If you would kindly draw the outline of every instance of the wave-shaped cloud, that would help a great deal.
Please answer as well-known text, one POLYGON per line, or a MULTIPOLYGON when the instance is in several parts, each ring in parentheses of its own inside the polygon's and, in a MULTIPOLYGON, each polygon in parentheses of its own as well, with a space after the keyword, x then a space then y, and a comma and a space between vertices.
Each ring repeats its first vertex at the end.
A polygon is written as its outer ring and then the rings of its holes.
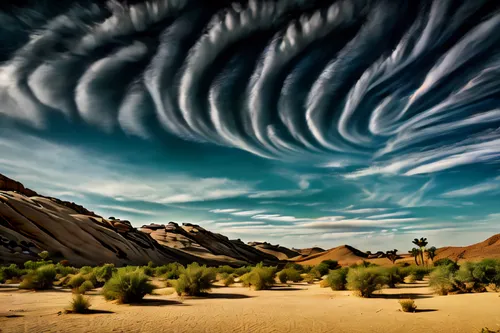
POLYGON ((263 157, 279 159, 310 159, 325 167, 362 166, 346 176, 350 178, 389 173, 409 175, 428 174, 460 166, 498 161, 500 156, 500 3, 483 0, 368 1, 364 0, 313 1, 288 0, 235 2, 217 6, 202 0, 149 0, 126 5, 113 1, 104 4, 75 1, 72 7, 41 11, 44 20, 27 20, 32 12, 15 11, 0 15, 0 37, 7 41, 14 28, 17 36, 24 34, 23 43, 6 43, 0 67, 0 115, 40 128, 44 128, 54 111, 110 132, 120 129, 128 134, 146 138, 153 137, 151 118, 170 134, 189 140, 239 148, 263 157), (24 18, 22 26, 12 26, 17 18, 24 18))

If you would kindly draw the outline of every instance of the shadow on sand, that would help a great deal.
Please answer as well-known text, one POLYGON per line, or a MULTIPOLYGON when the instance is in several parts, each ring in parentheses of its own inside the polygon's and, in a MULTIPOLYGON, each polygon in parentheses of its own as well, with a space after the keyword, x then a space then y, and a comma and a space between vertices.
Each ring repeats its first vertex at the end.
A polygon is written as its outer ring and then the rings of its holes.
POLYGON ((146 299, 141 302, 136 303, 132 303, 129 305, 134 306, 142 306, 140 307, 149 306, 190 306, 188 305, 178 301, 173 300, 155 299, 146 299))
POLYGON ((407 293, 403 294, 374 294, 370 297, 372 298, 393 299, 417 299, 432 298, 435 296, 432 294, 420 294, 407 293))
POLYGON ((185 299, 193 300, 200 299, 242 299, 253 298, 256 296, 251 296, 242 294, 222 293, 209 293, 199 296, 185 297, 185 299))

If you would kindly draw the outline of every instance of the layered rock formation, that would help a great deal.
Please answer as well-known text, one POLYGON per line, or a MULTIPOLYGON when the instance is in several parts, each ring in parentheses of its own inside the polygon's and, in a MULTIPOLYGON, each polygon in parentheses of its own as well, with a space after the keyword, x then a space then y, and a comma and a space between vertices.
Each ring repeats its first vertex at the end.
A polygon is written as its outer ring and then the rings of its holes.
POLYGON ((248 245, 252 246, 260 251, 271 255, 281 260, 286 260, 300 256, 301 256, 301 253, 287 248, 279 245, 273 245, 269 243, 265 242, 249 242, 248 245))
POLYGON ((207 259, 225 261, 231 264, 258 263, 259 262, 271 263, 276 262, 277 258, 272 255, 259 250, 238 240, 231 240, 223 235, 211 232, 197 225, 186 223, 181 226, 173 221, 166 225, 152 224, 142 226, 141 231, 149 234, 162 245, 179 250, 207 259))

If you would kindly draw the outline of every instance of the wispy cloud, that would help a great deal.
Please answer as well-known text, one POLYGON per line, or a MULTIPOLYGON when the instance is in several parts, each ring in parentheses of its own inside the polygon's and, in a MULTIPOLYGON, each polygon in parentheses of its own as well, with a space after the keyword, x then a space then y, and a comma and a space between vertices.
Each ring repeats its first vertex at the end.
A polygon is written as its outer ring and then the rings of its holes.
POLYGON ((162 213, 149 210, 136 209, 134 208, 121 206, 107 205, 98 205, 97 207, 101 209, 113 211, 125 212, 130 213, 144 215, 149 215, 153 216, 158 215, 162 215, 160 214, 162 213))
POLYGON ((440 196, 448 198, 454 198, 472 196, 479 194, 500 190, 500 183, 488 182, 490 183, 483 183, 451 191, 445 193, 440 196))

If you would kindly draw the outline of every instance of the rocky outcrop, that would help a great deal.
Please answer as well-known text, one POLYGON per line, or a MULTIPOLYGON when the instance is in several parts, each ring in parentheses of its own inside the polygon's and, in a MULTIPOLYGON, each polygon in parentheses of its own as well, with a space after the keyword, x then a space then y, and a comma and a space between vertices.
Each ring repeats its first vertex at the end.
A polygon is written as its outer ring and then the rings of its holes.
POLYGON ((0 175, 0 190, 17 192, 18 193, 22 194, 29 197, 38 195, 36 192, 30 189, 23 187, 25 186, 21 183, 11 179, 1 174, 0 175))
POLYGON ((225 260, 230 264, 235 263, 241 264, 248 263, 257 263, 262 261, 268 263, 273 263, 277 261, 277 257, 261 251, 244 243, 240 240, 229 240, 229 238, 220 234, 211 232, 197 225, 187 223, 180 225, 174 222, 171 222, 166 225, 161 225, 155 224, 149 225, 145 225, 139 230, 149 234, 162 245, 181 250, 200 257, 225 260))
POLYGON ((124 265, 144 265, 151 261, 160 264, 172 262, 189 263, 195 261, 206 263, 213 263, 208 260, 204 260, 184 252, 161 245, 148 235, 137 230, 127 221, 116 220, 112 221, 90 215, 82 214, 49 198, 37 196, 28 197, 20 193, 11 191, 0 191, 0 263, 21 263, 28 260, 37 258, 37 253, 47 250, 53 260, 68 259, 72 265, 95 265, 105 263, 112 263, 119 266, 124 265))
POLYGON ((249 242, 248 245, 253 247, 265 253, 272 255, 280 260, 287 260, 301 255, 299 252, 295 251, 279 245, 279 244, 275 245, 265 242, 249 242))

